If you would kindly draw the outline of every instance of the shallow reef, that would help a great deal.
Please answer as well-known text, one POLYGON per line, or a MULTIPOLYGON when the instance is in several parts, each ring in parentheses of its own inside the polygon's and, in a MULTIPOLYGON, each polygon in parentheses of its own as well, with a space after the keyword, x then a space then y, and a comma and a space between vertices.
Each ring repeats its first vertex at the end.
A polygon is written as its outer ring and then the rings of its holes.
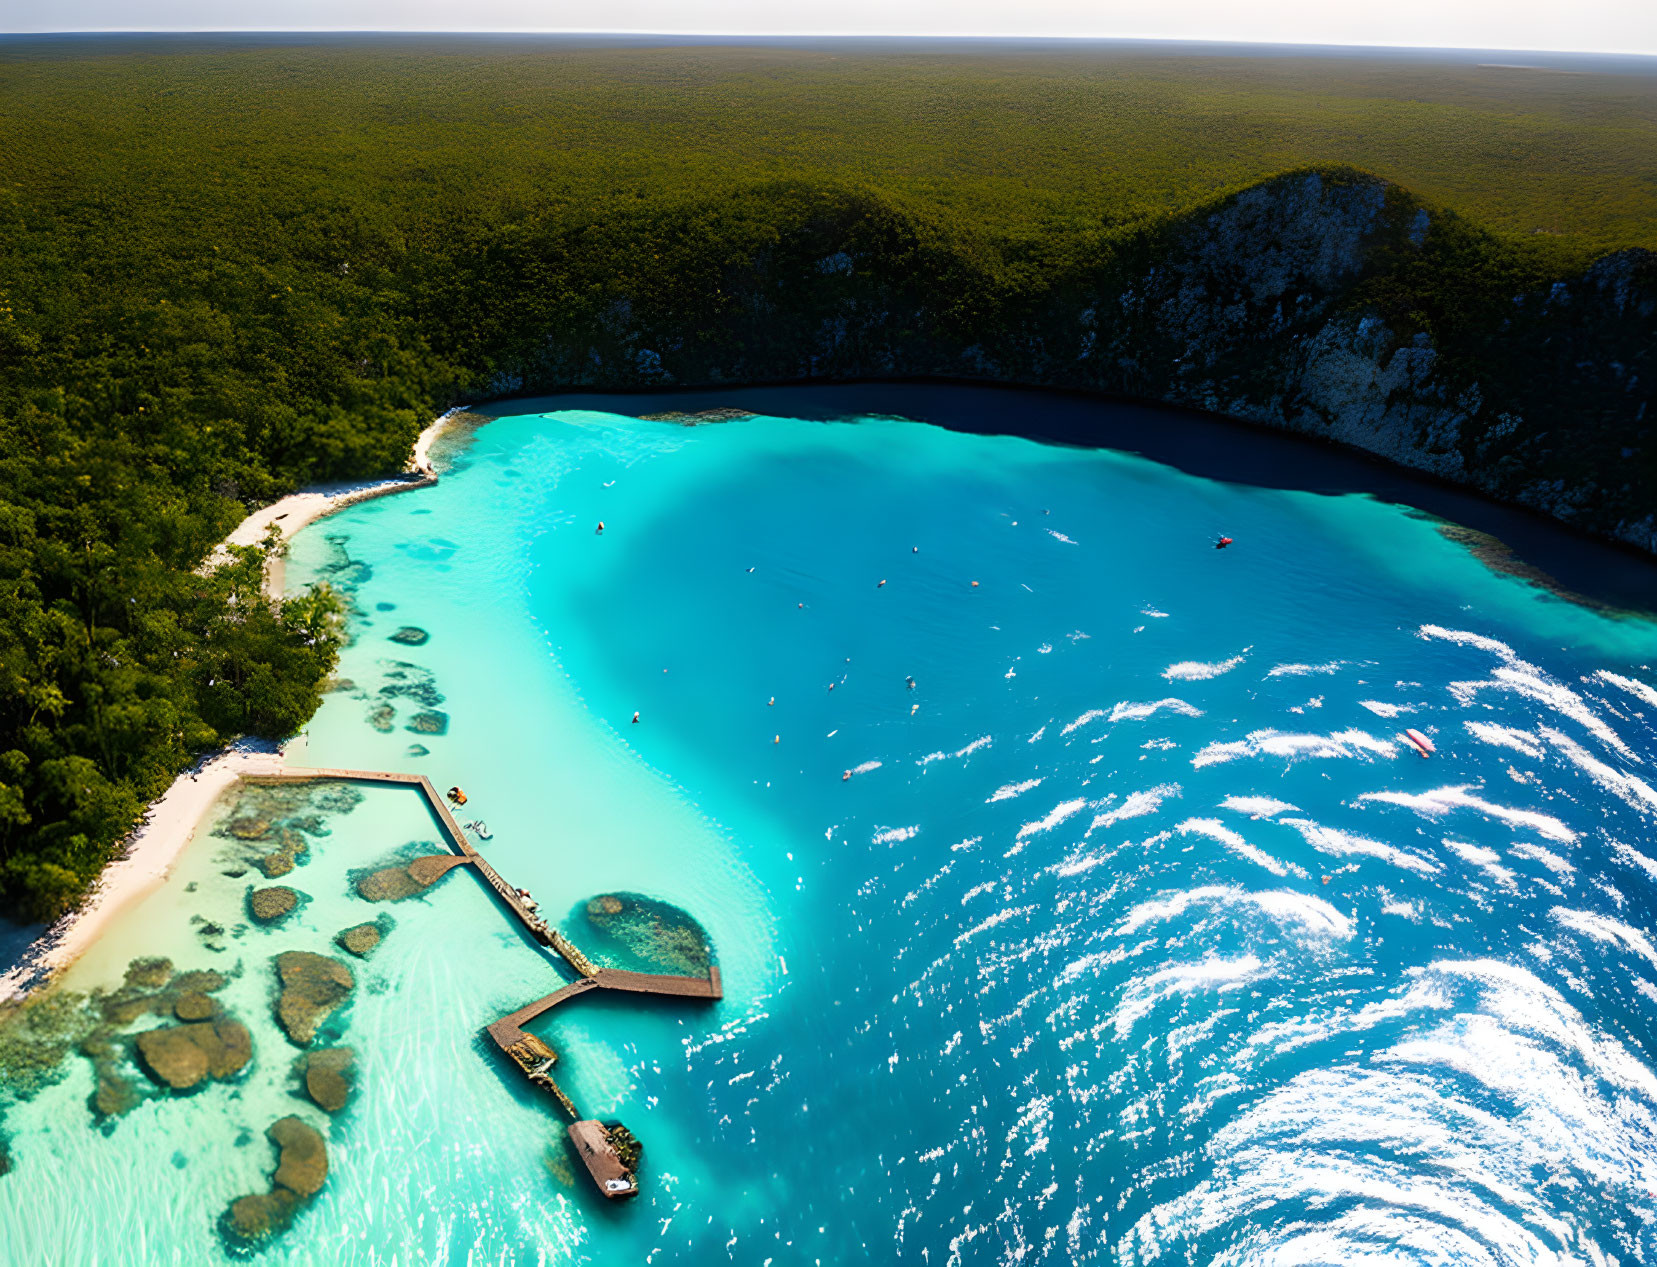
POLYGON ((361 923, 342 930, 335 937, 335 943, 356 957, 366 959, 377 949, 390 929, 392 923, 389 918, 383 916, 378 920, 361 923))
POLYGON ((270 1192, 245 1195, 232 1202, 221 1219, 221 1233, 231 1251, 245 1253, 287 1228, 300 1208, 322 1188, 328 1173, 327 1145, 319 1131, 297 1116, 287 1116, 270 1125, 265 1134, 279 1152, 270 1192))
POLYGON ((578 940, 591 957, 621 967, 674 974, 705 975, 711 962, 710 943, 702 927, 681 908, 634 893, 619 892, 599 895, 578 906, 574 916, 577 927, 586 924, 578 940))
POLYGON ((312 1042, 324 1021, 348 999, 356 984, 355 976, 347 965, 329 956, 303 951, 287 951, 275 957, 274 964, 281 986, 276 1005, 277 1019, 288 1038, 298 1046, 307 1046, 312 1042))
POLYGON ((356 1053, 351 1047, 334 1047, 308 1052, 295 1064, 303 1080, 306 1094, 319 1107, 331 1114, 344 1110, 354 1088, 356 1053))

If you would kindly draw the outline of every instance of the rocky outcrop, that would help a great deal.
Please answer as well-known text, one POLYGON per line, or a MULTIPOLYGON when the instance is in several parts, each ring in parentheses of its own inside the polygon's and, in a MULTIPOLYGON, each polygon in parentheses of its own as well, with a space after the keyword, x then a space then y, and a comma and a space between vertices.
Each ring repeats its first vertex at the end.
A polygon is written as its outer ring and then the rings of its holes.
POLYGON ((1498 241, 1378 178, 1346 168, 1285 174, 1168 222, 1102 240, 1095 253, 1026 283, 984 262, 993 250, 854 195, 801 198, 792 228, 706 279, 706 292, 686 300, 683 287, 644 274, 627 286, 595 277, 589 300, 541 312, 539 329, 519 332, 488 391, 494 395, 573 388, 632 389, 861 378, 942 377, 1078 389, 1195 408, 1356 448, 1648 550, 1657 550, 1657 448, 1650 409, 1657 383, 1657 255, 1636 248, 1574 265, 1546 245, 1498 241))
POLYGON ((320 1133, 301 1119, 290 1115, 272 1124, 265 1134, 278 1149, 278 1161, 270 1192, 242 1196, 231 1203, 220 1223, 226 1240, 239 1252, 245 1252, 284 1230, 304 1203, 323 1187, 328 1171, 326 1145, 320 1133))
POLYGON ((347 1000, 356 982, 349 967, 332 957, 302 951, 288 951, 277 956, 275 962, 282 988, 277 1003, 277 1019, 292 1042, 303 1047, 312 1042, 321 1023, 347 1000))
POLYGON ((319 1107, 331 1114, 341 1111, 349 1100, 354 1085, 355 1051, 348 1047, 316 1050, 301 1058, 303 1063, 303 1075, 306 1092, 319 1107))
POLYGON ((229 1079, 246 1067, 252 1055, 251 1036, 246 1027, 234 1019, 223 1019, 178 1025, 148 1031, 138 1036, 136 1045, 141 1064, 155 1081, 174 1090, 189 1090, 207 1079, 229 1079))
POLYGON ((254 920, 261 924, 272 924, 283 919, 295 909, 299 900, 299 894, 287 886, 271 886, 250 890, 248 898, 249 913, 254 920))
POLYGON ((359 958, 367 958, 379 946, 383 935, 377 923, 367 922, 342 930, 335 938, 336 943, 350 953, 359 958))

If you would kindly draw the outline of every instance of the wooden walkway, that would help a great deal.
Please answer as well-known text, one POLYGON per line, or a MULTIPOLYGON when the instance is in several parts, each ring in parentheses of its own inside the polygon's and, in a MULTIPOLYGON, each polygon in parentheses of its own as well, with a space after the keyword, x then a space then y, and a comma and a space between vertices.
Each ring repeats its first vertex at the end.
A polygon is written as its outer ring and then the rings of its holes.
POLYGON ((520 895, 473 846, 436 787, 426 775, 339 768, 297 768, 276 773, 245 776, 245 781, 255 783, 346 781, 413 787, 421 792, 438 821, 449 847, 464 857, 509 910, 541 944, 558 951, 583 975, 590 975, 592 965, 528 906, 520 895))
POLYGON ((279 772, 242 776, 249 783, 344 781, 412 787, 423 794, 455 856, 425 856, 410 863, 410 870, 422 884, 432 883, 452 868, 468 864, 537 941, 563 958, 579 977, 488 1026, 484 1032, 533 1084, 549 1091, 574 1123, 569 1134, 599 1189, 611 1198, 637 1192, 636 1177, 619 1162, 603 1124, 581 1120, 577 1107, 551 1075, 557 1053, 523 1027, 568 999, 599 989, 666 997, 718 1000, 723 996, 719 968, 711 964, 706 977, 642 973, 596 966, 561 931, 548 925, 519 891, 508 883, 474 847, 435 785, 424 775, 337 768, 293 768, 279 772))
POLYGON ((717 966, 710 966, 708 977, 650 974, 602 968, 531 1003, 487 1027, 485 1032, 504 1052, 523 1038, 523 1027, 565 1001, 595 989, 603 989, 663 996, 717 1000, 722 998, 722 983, 717 966))

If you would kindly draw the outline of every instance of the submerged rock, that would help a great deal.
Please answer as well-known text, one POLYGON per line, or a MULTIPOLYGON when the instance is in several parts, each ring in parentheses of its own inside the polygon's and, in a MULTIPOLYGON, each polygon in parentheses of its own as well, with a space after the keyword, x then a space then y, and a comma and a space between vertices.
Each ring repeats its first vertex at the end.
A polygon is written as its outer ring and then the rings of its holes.
POLYGON ((249 816, 236 819, 230 822, 227 829, 233 837, 243 840, 256 840, 266 836, 272 824, 268 818, 249 816))
POLYGON ((409 745, 406 751, 406 755, 417 758, 429 755, 430 749, 423 744, 417 742, 409 745))
POLYGON ((309 1045, 322 1021, 348 998, 355 985, 354 975, 346 964, 327 956, 303 951, 289 951, 276 956, 275 963, 283 988, 277 1003, 277 1018, 291 1041, 301 1046, 309 1045))
POLYGON ((331 1114, 338 1112, 344 1108, 352 1092, 354 1080, 355 1050, 346 1046, 315 1051, 304 1057, 304 1080, 307 1093, 318 1106, 331 1114))
POLYGON ((270 853, 256 859, 255 863, 267 878, 274 879, 291 872, 297 864, 303 862, 309 851, 309 843, 300 832, 289 827, 284 827, 277 832, 278 848, 270 853))
POLYGON ((324 1184, 328 1171, 326 1145, 320 1133, 295 1115, 278 1120, 267 1131, 267 1135, 281 1150, 274 1178, 275 1185, 306 1197, 314 1195, 324 1184))
POLYGON ((429 632, 421 628, 413 626, 404 626, 389 636, 390 640, 404 645, 415 646, 423 645, 429 641, 430 637, 429 632))
POLYGON ((382 939, 382 931, 376 922, 366 922, 341 931, 335 938, 337 944, 350 953, 360 958, 366 958, 377 948, 382 939))
POLYGON ((276 1121, 265 1133, 279 1151, 277 1166, 269 1193, 245 1195, 232 1202, 221 1219, 221 1231, 233 1248, 249 1248, 285 1230, 303 1204, 323 1186, 328 1172, 326 1146, 321 1134, 298 1117, 290 1116, 276 1121))
POLYGON ((326 813, 343 814, 349 813, 362 803, 365 795, 362 790, 351 784, 342 782, 319 784, 311 794, 310 801, 317 809, 326 813))
POLYGON ((216 1004, 207 994, 197 991, 188 991, 179 995, 174 1004, 174 1013, 178 1020, 186 1022, 200 1021, 211 1017, 216 1009, 216 1004))
POLYGON ((395 728, 396 709, 388 704, 379 704, 372 708, 367 715, 368 724, 375 730, 381 733, 389 733, 395 728))
POLYGON ((191 970, 178 974, 172 981, 172 987, 182 992, 198 992, 206 994, 216 993, 227 985, 230 979, 227 975, 214 970, 191 970))
POLYGON ((294 869, 294 858, 288 853, 276 852, 265 856, 257 860, 256 864, 267 879, 275 879, 287 874, 294 869))
POLYGON ((164 1001, 156 994, 134 994, 123 991, 100 1000, 99 1007, 105 1020, 113 1026, 124 1026, 153 1011, 160 1005, 164 1013, 164 1001))
POLYGON ((692 975, 706 974, 712 959, 706 934, 693 918, 675 906, 632 893, 622 892, 598 895, 579 908, 590 931, 584 935, 584 947, 602 961, 611 961, 650 971, 692 975))
POLYGON ((176 1090, 188 1090, 205 1079, 225 1079, 241 1071, 252 1057, 251 1036, 244 1024, 229 1018, 185 1024, 148 1031, 138 1036, 137 1048, 141 1063, 154 1080, 176 1090))
POLYGON ((158 989, 166 985, 172 974, 173 966, 171 960, 163 957, 142 957, 131 960, 125 972, 125 981, 128 986, 137 989, 158 989))
POLYGON ((269 924, 284 918, 294 910, 298 903, 299 895, 295 890, 285 886, 273 886, 249 891, 249 910, 253 919, 262 924, 269 924))
POLYGON ((254 1243, 264 1240, 286 1228, 300 1203, 297 1195, 284 1188, 268 1193, 244 1196, 231 1203, 223 1222, 228 1240, 254 1243))
POLYGON ((413 717, 406 728, 417 733, 436 735, 442 735, 447 732, 449 721, 448 715, 440 711, 433 710, 420 712, 413 717))
POLYGON ((114 1117, 124 1115, 141 1103, 143 1098, 137 1087, 127 1078, 110 1069, 100 1069, 93 1098, 93 1108, 102 1117, 114 1117))
POLYGON ((404 865, 377 870, 358 879, 356 886, 359 896, 368 901, 375 902, 399 901, 423 892, 423 888, 404 865))

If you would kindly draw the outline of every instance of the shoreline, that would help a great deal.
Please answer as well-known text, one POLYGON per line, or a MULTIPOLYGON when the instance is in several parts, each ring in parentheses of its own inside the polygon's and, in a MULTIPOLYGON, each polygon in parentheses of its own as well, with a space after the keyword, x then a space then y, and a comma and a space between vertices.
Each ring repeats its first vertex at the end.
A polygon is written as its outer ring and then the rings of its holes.
MULTIPOLYGON (((303 747, 303 733, 281 743, 243 737, 202 756, 147 806, 139 825, 125 838, 120 855, 106 865, 83 905, 40 931, 20 952, 9 954, 0 973, 0 1004, 21 1000, 56 978, 90 947, 119 913, 163 884, 186 845, 219 797, 245 775, 268 775, 283 771, 289 747, 303 747)), ((301 529, 346 507, 381 496, 429 486, 440 478, 432 464, 432 449, 463 408, 457 406, 437 417, 419 434, 404 474, 383 479, 311 486, 291 494, 248 515, 203 561, 202 571, 210 571, 230 560, 229 546, 258 546, 274 528, 283 548, 275 551, 266 566, 263 590, 269 599, 280 600, 285 582, 285 546, 301 529)))

